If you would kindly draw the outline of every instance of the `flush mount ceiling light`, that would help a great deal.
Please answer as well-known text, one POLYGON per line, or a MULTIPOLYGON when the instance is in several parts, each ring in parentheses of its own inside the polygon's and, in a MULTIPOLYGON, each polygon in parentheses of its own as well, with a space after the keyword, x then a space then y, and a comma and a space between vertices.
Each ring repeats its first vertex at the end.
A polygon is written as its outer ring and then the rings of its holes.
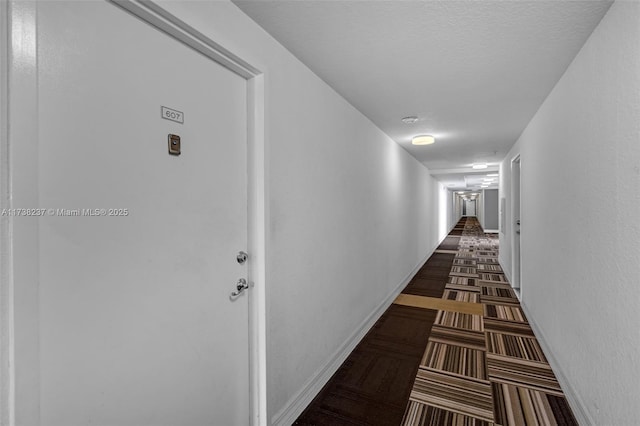
POLYGON ((486 163, 482 164, 473 164, 472 167, 474 169, 486 169, 488 167, 486 163))
POLYGON ((412 138, 412 144, 415 145, 427 145, 432 144, 435 142, 435 138, 433 136, 429 135, 420 135, 412 138))
POLYGON ((491 173, 493 174, 488 174, 485 176, 490 177, 498 177, 499 175, 499 173, 491 173))
POLYGON ((410 116, 402 118, 402 122, 406 124, 413 124, 420 120, 419 119, 417 116, 410 116))

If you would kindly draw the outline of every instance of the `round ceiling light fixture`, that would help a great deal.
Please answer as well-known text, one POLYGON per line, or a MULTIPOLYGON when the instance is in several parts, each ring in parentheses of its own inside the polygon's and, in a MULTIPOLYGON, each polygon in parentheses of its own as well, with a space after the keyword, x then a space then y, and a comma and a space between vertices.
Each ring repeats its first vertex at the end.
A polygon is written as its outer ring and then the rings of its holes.
POLYGON ((410 116, 406 117, 403 117, 401 121, 406 124, 413 124, 420 120, 419 119, 417 116, 410 116))
POLYGON ((412 144, 415 145, 427 145, 432 144, 435 142, 435 138, 433 136, 429 135, 419 135, 412 138, 412 144))

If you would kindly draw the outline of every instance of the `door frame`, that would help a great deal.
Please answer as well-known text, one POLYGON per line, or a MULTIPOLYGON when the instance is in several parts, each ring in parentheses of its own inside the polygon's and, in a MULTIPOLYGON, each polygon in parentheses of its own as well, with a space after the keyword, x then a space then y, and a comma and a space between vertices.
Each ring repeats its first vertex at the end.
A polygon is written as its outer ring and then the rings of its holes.
MULTIPOLYGON (((139 18, 142 25, 149 24, 245 79, 247 83, 247 219, 248 251, 250 255, 248 278, 251 288, 248 293, 249 327, 249 396, 248 409, 252 426, 267 425, 266 373, 266 218, 265 109, 265 79, 262 71, 217 43, 152 1, 146 0, 105 0, 139 18)), ((13 0, 0 3, 0 52, 3 62, 0 73, 0 211, 14 207, 38 207, 37 169, 38 165, 37 84, 36 3, 13 0), (14 171, 20 170, 19 178, 14 171)), ((28 229, 8 216, 0 216, 0 425, 14 426, 17 412, 25 424, 39 424, 39 372, 35 371, 27 378, 20 378, 19 389, 33 398, 26 401, 16 399, 16 362, 29 355, 34 365, 38 365, 38 268, 32 267, 38 258, 38 228, 32 226, 28 229)))
MULTIPOLYGON (((14 394, 12 390, 14 383, 11 368, 13 364, 12 321, 12 290, 10 270, 11 250, 10 236, 11 218, 3 215, 0 218, 0 424, 13 425, 12 399, 14 394)), ((8 2, 0 2, 0 57, 3 65, 0 69, 0 209, 9 208, 11 204, 10 195, 9 144, 8 145, 9 129, 8 123, 9 117, 8 111, 9 105, 8 97, 9 77, 9 10, 8 2)))
POLYGON ((515 222, 521 219, 522 211, 521 207, 522 191, 522 163, 520 153, 511 160, 511 223, 513 232, 511 237, 512 271, 512 287, 518 290, 520 298, 522 293, 522 276, 521 235, 516 232, 521 227, 515 222))

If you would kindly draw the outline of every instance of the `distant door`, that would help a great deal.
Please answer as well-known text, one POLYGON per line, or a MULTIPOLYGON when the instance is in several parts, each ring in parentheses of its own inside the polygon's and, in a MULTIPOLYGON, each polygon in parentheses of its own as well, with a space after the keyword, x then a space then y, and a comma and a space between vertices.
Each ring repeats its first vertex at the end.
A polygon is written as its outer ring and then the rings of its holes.
POLYGON ((476 200, 465 200, 464 203, 464 215, 469 216, 476 216, 476 200))
POLYGON ((512 161, 512 192, 513 204, 512 208, 513 214, 513 220, 512 227, 513 231, 512 244, 512 256, 513 270, 512 285, 516 290, 521 290, 521 222, 520 218, 521 212, 521 161, 519 156, 512 161))
POLYGON ((40 352, 41 425, 66 425, 249 425, 248 297, 246 292, 233 300, 230 296, 239 278, 245 278, 247 265, 236 262, 236 253, 247 248, 246 84, 245 80, 108 2, 40 2, 38 6, 39 166, 40 207, 61 210, 40 220, 40 352), (169 155, 169 133, 180 136, 181 155, 169 155))

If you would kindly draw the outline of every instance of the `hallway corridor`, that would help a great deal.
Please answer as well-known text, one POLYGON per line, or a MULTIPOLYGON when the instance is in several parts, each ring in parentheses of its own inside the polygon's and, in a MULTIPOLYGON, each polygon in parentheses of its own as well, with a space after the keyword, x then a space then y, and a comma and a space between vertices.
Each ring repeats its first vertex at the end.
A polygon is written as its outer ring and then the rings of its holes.
POLYGON ((498 262, 498 235, 484 233, 475 217, 462 218, 408 285, 396 299, 295 423, 299 425, 544 425, 573 425, 577 423, 541 348, 498 262))

